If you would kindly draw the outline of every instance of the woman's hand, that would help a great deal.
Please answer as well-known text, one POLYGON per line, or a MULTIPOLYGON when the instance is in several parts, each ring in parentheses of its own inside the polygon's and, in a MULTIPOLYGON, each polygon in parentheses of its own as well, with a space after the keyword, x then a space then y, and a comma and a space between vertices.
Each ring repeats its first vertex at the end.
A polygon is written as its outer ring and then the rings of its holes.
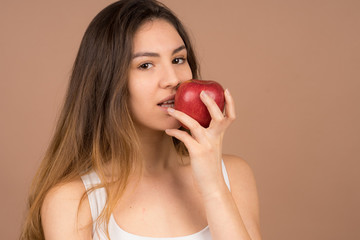
POLYGON ((193 176, 201 194, 205 197, 227 190, 227 188, 222 173, 222 167, 221 163, 222 157, 222 147, 223 137, 226 130, 235 118, 235 108, 233 99, 227 89, 225 92, 225 116, 221 111, 213 99, 207 95, 203 90, 200 95, 201 99, 206 106, 212 118, 212 119, 208 128, 204 128, 194 119, 182 112, 174 109, 168 108, 169 114, 184 124, 190 129, 191 135, 184 131, 176 129, 167 129, 165 133, 176 138, 183 142, 186 146, 189 152, 193 174, 193 176))

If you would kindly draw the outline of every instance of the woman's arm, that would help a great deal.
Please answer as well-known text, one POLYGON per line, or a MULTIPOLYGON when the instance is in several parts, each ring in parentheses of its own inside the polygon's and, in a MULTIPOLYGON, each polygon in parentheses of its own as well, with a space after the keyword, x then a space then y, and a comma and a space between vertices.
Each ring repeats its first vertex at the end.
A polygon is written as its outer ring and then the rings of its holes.
POLYGON ((207 197, 204 202, 209 226, 214 240, 217 239, 246 239, 259 240, 261 239, 259 218, 259 203, 255 180, 251 169, 247 163, 239 157, 227 155, 223 155, 223 159, 228 173, 231 189, 231 193, 225 185, 223 192, 215 192, 207 197))
POLYGON ((221 162, 223 158, 222 149, 222 144, 225 131, 236 118, 234 102, 229 92, 225 90, 225 116, 213 99, 203 92, 200 96, 202 100, 207 107, 212 118, 209 128, 204 128, 196 121, 184 113, 173 109, 168 108, 169 114, 183 123, 190 129, 191 135, 184 131, 176 129, 167 129, 166 133, 184 142, 189 152, 191 163, 192 172, 198 189, 204 200, 208 223, 213 239, 218 240, 228 239, 235 240, 256 240, 260 239, 258 215, 258 206, 256 189, 254 180, 250 168, 244 162, 235 157, 226 157, 227 166, 231 161, 229 168, 231 168, 231 176, 232 192, 229 191, 223 178, 221 162))
POLYGON ((86 198, 79 207, 80 201, 85 191, 85 187, 80 179, 79 180, 54 187, 49 192, 46 196, 41 211, 41 216, 43 229, 46 240, 70 239, 79 240, 87 240, 92 239, 92 218, 89 203, 86 198))

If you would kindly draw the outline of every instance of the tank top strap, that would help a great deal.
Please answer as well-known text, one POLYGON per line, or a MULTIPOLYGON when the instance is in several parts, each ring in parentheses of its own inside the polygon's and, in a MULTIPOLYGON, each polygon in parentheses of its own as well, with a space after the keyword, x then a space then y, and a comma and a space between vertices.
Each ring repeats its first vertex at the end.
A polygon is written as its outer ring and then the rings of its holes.
MULTIPOLYGON (((103 209, 104 209, 106 202, 107 195, 105 189, 106 188, 99 188, 92 191, 88 192, 88 196, 93 222, 95 223, 98 217, 103 209)), ((91 188, 96 186, 101 183, 101 181, 95 171, 91 171, 91 172, 85 175, 81 176, 81 178, 86 189, 87 190, 91 189, 91 188)))
POLYGON ((225 165, 223 159, 222 161, 222 171, 225 182, 229 190, 230 191, 231 191, 229 178, 228 175, 225 165))

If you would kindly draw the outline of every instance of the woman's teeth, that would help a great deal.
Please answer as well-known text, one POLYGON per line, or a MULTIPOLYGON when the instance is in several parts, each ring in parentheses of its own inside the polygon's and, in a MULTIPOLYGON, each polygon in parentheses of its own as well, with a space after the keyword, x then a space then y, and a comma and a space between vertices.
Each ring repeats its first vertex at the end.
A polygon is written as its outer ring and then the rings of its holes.
POLYGON ((174 104, 163 104, 159 106, 163 107, 169 107, 174 108, 174 104))
POLYGON ((170 101, 166 101, 160 104, 161 107, 169 107, 173 108, 174 106, 174 100, 168 100, 170 101))

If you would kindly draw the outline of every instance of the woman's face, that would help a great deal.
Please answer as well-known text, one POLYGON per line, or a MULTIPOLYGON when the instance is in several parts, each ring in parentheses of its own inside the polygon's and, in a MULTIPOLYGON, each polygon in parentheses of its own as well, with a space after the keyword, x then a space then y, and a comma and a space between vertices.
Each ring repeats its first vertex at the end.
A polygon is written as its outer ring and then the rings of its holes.
POLYGON ((180 126, 179 122, 167 113, 167 107, 173 106, 174 95, 176 91, 176 86, 181 82, 188 80, 192 78, 192 73, 189 65, 187 61, 187 51, 182 39, 176 30, 171 24, 164 20, 156 19, 158 20, 149 21, 142 25, 135 34, 133 42, 133 56, 131 62, 129 74, 129 83, 128 83, 130 95, 129 103, 133 118, 135 123, 138 128, 146 128, 163 131, 168 128, 177 128, 180 126), (164 103, 169 100, 170 102, 164 103))

